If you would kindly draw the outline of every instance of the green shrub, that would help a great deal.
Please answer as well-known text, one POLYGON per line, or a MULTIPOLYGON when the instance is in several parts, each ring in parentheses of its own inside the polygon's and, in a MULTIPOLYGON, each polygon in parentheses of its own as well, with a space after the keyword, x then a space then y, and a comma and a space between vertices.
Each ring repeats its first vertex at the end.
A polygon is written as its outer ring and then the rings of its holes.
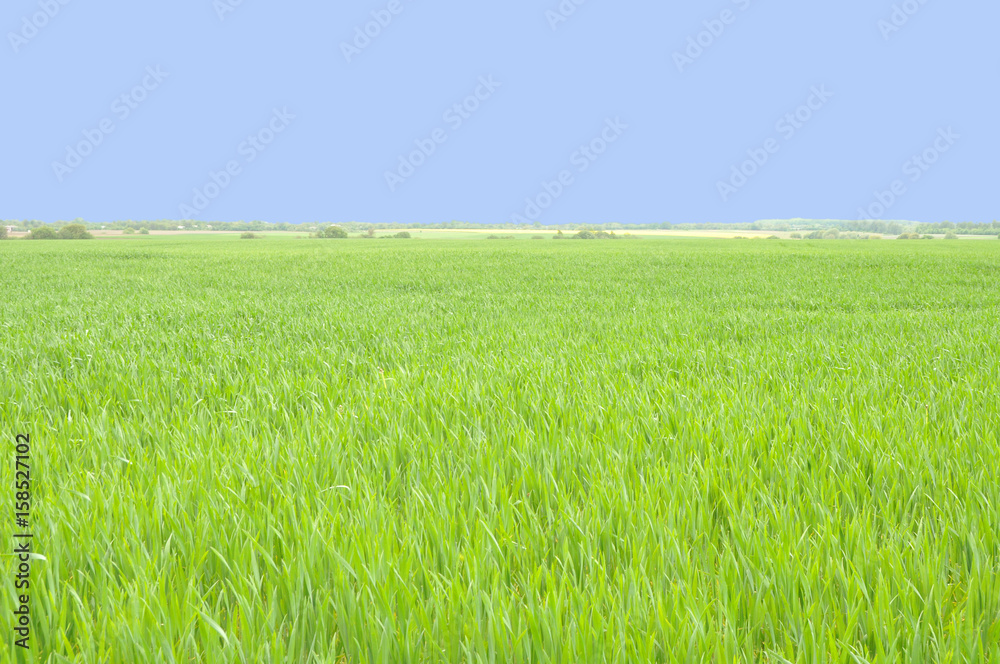
POLYGON ((343 227, 333 225, 328 227, 321 232, 321 237, 326 238, 343 239, 348 237, 347 231, 342 228, 343 227))
POLYGON ((144 228, 139 231, 139 234, 147 235, 151 233, 150 232, 149 229, 144 228))
POLYGON ((123 229, 122 234, 128 235, 136 233, 134 229, 130 227, 123 229))
POLYGON ((8 237, 8 233, 6 225, 0 225, 0 240, 7 239, 8 237))
POLYGON ((947 240, 955 240, 959 239, 959 237, 956 233, 952 231, 949 231, 945 234, 944 239, 947 240))
POLYGON ((32 240, 41 239, 45 240, 48 239, 58 239, 59 235, 55 228, 48 226, 42 226, 37 228, 32 229, 27 237, 32 240))
POLYGON ((902 233, 896 238, 900 240, 920 239, 920 235, 915 233, 902 233))
POLYGON ((535 235, 531 237, 531 239, 536 240, 543 240, 544 238, 544 236, 539 235, 535 235))
POLYGON ((790 238, 795 239, 800 239, 802 238, 802 234, 798 232, 793 232, 790 234, 790 238))
POLYGON ((566 239, 566 237, 562 230, 559 230, 556 235, 553 236, 553 239, 557 240, 566 239))
POLYGON ((928 234, 924 234, 920 239, 928 240, 932 240, 934 239, 932 235, 928 234))
POLYGON ((402 239, 407 239, 411 238, 411 234, 409 232, 405 231, 400 231, 402 232, 398 232, 392 237, 402 239))
POLYGON ((72 239, 76 240, 81 239, 93 239, 92 234, 87 231, 86 227, 82 224, 77 224, 69 224, 61 228, 58 233, 59 239, 72 239))
POLYGON ((258 236, 256 235, 252 232, 245 232, 240 235, 241 239, 262 239, 262 236, 258 236))
POLYGON ((771 240, 776 240, 780 239, 779 236, 775 235, 771 235, 766 238, 766 239, 771 240))
POLYGON ((517 237, 513 235, 502 235, 504 236, 492 234, 486 238, 492 240, 513 240, 517 237))

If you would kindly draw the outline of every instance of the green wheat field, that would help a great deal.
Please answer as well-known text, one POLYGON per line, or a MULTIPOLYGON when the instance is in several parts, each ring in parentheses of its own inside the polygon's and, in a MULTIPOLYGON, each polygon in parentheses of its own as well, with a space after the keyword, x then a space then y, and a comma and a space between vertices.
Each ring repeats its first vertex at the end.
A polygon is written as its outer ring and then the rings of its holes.
POLYGON ((220 235, 0 243, 0 426, 4 509, 0 660, 58 663, 499 663, 792 662, 797 663, 1000 662, 1000 242, 752 241, 663 238, 615 242, 444 240, 319 240, 272 236, 253 241, 220 235), (15 437, 31 435, 31 647, 14 646, 15 437))

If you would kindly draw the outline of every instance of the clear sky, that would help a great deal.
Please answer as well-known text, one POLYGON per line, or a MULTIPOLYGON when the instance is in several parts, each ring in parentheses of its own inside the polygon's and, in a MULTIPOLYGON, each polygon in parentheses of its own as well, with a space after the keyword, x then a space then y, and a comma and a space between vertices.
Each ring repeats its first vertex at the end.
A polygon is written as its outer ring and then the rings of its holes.
POLYGON ((1000 3, 980 0, 839 0, 720 0, 680 3, 625 0, 371 0, 343 2, 240 0, 125 1, 7 0, 0 12, 0 76, 4 91, 0 170, 0 218, 93 221, 179 219, 291 222, 440 222, 643 223, 740 222, 786 217, 988 221, 998 218, 998 85, 1000 3))

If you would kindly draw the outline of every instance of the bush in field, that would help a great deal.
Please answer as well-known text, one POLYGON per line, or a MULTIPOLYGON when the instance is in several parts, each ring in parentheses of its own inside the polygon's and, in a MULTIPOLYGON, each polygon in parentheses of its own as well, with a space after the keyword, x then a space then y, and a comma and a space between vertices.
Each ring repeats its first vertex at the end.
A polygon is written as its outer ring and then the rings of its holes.
POLYGON ((0 240, 6 239, 8 238, 8 234, 7 227, 4 225, 0 225, 0 240))
MULTIPOLYGON (((800 237, 811 240, 818 239, 868 239, 867 233, 851 232, 842 232, 837 227, 824 230, 816 230, 800 237)), ((797 234, 793 233, 791 237, 795 238, 797 234)))
POLYGON ((82 224, 68 224, 60 229, 58 233, 59 239, 71 239, 75 240, 84 239, 93 239, 93 235, 87 231, 86 227, 82 224))
POLYGON ((944 239, 947 240, 955 240, 959 239, 959 236, 953 231, 949 231, 945 234, 944 239))
POLYGON ((543 240, 544 238, 544 236, 539 235, 535 235, 530 239, 537 240, 543 240))
POLYGON ((802 239, 802 234, 798 232, 793 232, 790 234, 790 238, 795 239, 802 239))
POLYGON ((37 228, 32 229, 26 238, 34 240, 39 239, 59 239, 59 234, 52 226, 42 226, 37 228))
POLYGON ((145 228, 144 228, 139 231, 139 234, 146 235, 150 234, 149 230, 145 228))
POLYGON ((128 235, 133 234, 136 232, 133 228, 128 227, 128 228, 123 229, 122 234, 128 235))
POLYGON ((348 237, 347 231, 342 228, 343 227, 333 225, 326 228, 318 233, 316 237, 324 238, 343 239, 348 237))
POLYGON ((928 240, 932 240, 934 239, 932 235, 928 234, 922 235, 920 239, 928 240))
POLYGON ((920 239, 920 235, 915 233, 901 233, 896 239, 901 240, 920 239))
POLYGON ((400 231, 402 232, 398 232, 392 237, 396 238, 401 239, 407 239, 411 238, 411 234, 409 232, 405 231, 400 231))
POLYGON ((775 235, 771 235, 766 238, 766 239, 771 240, 776 240, 780 239, 779 236, 775 235))
POLYGON ((880 234, 869 234, 867 238, 867 239, 872 240, 879 240, 883 238, 884 237, 880 234))
POLYGON ((252 232, 245 232, 240 235, 241 239, 262 239, 263 236, 260 236, 256 235, 252 232))
POLYGON ((515 240, 517 236, 513 235, 502 235, 491 234, 486 238, 492 240, 515 240))
MULTIPOLYGON (((620 239, 636 239, 636 236, 626 233, 623 235, 618 235, 613 231, 594 230, 584 229, 570 236, 565 235, 560 229, 552 239, 576 239, 589 240, 598 239, 605 240, 609 239, 613 240, 620 239)), ((534 239, 543 239, 543 236, 534 236, 534 239)))

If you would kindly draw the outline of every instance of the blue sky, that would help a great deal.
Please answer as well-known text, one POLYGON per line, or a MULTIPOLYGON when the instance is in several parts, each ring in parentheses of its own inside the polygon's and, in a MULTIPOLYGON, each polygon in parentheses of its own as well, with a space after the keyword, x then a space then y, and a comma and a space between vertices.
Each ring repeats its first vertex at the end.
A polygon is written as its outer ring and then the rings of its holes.
POLYGON ((0 172, 0 218, 108 221, 168 219, 430 223, 446 221, 572 223, 742 222, 789 217, 978 221, 997 219, 999 4, 956 0, 847 0, 818 3, 784 0, 722 0, 682 3, 582 0, 381 0, 338 3, 196 0, 156 3, 115 0, 7 0, 1 13, 0 76, 6 91, 0 172))

